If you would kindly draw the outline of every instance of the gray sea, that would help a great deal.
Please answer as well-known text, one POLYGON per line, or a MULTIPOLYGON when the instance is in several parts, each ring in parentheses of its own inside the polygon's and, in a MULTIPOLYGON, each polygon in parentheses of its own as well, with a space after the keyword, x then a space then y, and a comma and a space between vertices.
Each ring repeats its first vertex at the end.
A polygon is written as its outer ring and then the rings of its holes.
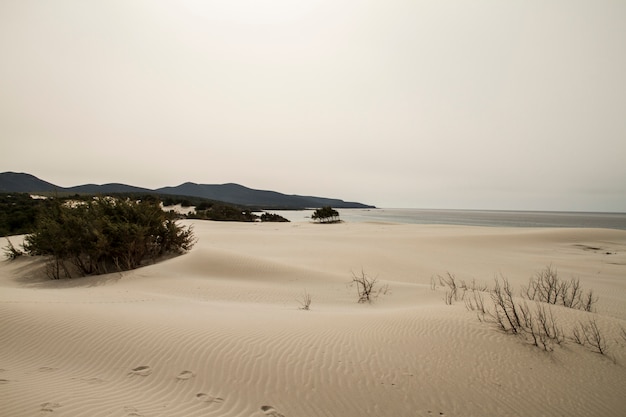
MULTIPOLYGON (((515 211, 479 210, 416 209, 338 209, 341 220, 348 222, 388 222, 418 224, 437 224, 506 227, 549 227, 602 228, 626 230, 626 213, 570 212, 515 211)), ((309 221, 313 210, 291 211, 282 211, 270 211, 279 214, 291 221, 309 221)))

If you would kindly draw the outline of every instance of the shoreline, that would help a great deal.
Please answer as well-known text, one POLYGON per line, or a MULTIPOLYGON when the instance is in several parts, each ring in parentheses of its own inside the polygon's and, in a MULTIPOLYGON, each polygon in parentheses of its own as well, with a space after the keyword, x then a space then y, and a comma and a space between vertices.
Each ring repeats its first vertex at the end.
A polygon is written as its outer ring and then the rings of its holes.
MULTIPOLYGON (((405 224, 434 224, 467 225, 495 227, 532 227, 565 228, 571 227, 582 228, 604 228, 622 230, 626 230, 626 213, 574 212, 529 211, 497 210, 419 209, 400 209, 379 208, 375 209, 338 209, 341 219, 351 222, 384 221, 405 224)), ((314 210, 279 210, 275 211, 267 210, 267 212, 279 214, 291 221, 301 222, 310 220, 310 216, 314 210)))

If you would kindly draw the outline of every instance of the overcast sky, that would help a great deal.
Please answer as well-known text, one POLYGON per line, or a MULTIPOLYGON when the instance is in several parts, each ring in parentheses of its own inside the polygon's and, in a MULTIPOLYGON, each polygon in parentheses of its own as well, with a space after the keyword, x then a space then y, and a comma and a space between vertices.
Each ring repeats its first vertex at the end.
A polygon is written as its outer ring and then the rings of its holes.
POLYGON ((234 182, 254 188, 359 201, 385 207, 626 211, 626 1, 367 0, 146 0, 68 1, 0 0, 0 171, 27 172, 61 186, 117 182, 152 188, 191 182, 216 184, 234 182))

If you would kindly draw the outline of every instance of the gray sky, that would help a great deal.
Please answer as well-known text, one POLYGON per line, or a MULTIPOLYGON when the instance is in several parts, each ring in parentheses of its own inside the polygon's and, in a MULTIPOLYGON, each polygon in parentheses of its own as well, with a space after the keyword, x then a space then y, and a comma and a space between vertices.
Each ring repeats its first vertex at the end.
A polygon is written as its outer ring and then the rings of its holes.
POLYGON ((235 182, 254 188, 345 199, 388 207, 626 211, 626 0, 599 1, 333 0, 146 0, 68 1, 0 0, 0 171, 28 172, 61 186, 115 182, 153 188, 186 182, 213 183, 235 182))

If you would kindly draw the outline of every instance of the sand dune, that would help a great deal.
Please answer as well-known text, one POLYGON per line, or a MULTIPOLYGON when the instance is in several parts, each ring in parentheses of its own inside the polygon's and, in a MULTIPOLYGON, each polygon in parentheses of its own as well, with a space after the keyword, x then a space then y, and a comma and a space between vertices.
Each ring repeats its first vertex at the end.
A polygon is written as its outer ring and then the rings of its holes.
MULTIPOLYGON (((625 415, 626 341, 619 332, 626 327, 626 231, 595 229, 533 229, 355 223, 329 225, 192 222, 199 240, 191 253, 132 271, 72 280, 52 281, 45 279, 42 260, 27 258, 0 262, 0 416, 285 416, 554 416, 625 415), (473 279, 491 285, 495 275, 504 274, 517 289, 532 275, 551 263, 563 278, 578 277, 585 288, 593 288, 599 297, 596 319, 611 345, 608 357, 568 341, 549 354, 478 319, 461 301, 445 305, 443 288, 431 289, 431 277, 449 272, 468 282, 473 279), (349 285, 352 274, 364 271, 389 288, 371 304, 357 304, 356 289, 349 285), (304 291, 312 295, 311 311, 299 310, 304 291)), ((554 312, 565 327, 591 314, 557 307, 554 312)))

